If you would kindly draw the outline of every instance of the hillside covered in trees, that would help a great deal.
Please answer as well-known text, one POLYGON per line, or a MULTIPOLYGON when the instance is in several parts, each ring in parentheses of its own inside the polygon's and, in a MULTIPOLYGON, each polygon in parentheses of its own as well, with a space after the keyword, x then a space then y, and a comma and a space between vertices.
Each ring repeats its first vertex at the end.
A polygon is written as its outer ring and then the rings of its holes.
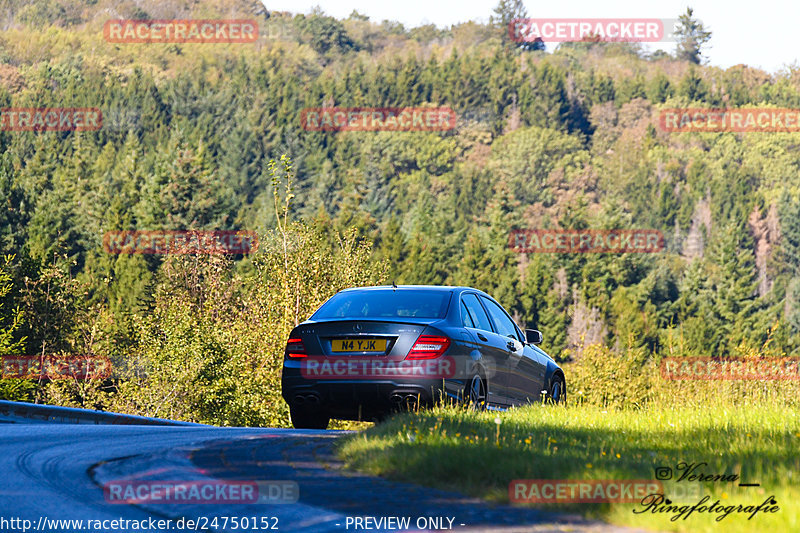
POLYGON ((6 257, 0 279, 0 345, 6 353, 66 353, 106 355, 115 364, 115 379, 76 383, 3 380, 1 395, 226 424, 287 423, 276 379, 288 330, 334 292, 352 284, 388 283, 469 285, 489 292, 516 315, 519 324, 544 331, 544 348, 558 360, 577 361, 588 344, 603 344, 623 358, 633 348, 644 354, 641 364, 665 355, 733 356, 745 348, 800 356, 800 133, 672 133, 657 127, 660 108, 768 106, 800 109, 800 68, 772 74, 741 65, 725 70, 626 43, 581 42, 538 51, 508 41, 503 23, 411 28, 353 13, 349 18, 269 12, 257 1, 1 0, 0 11, 0 108, 97 107, 104 120, 98 131, 38 132, 0 131, 0 254, 6 257), (103 249, 103 235, 111 230, 249 229, 262 235, 258 253, 234 258, 111 254, 103 249), (652 254, 519 254, 509 247, 510 231, 527 228, 657 228, 667 238, 664 252, 652 254), (238 18, 258 21, 259 40, 245 44, 132 44, 107 42, 102 31, 107 19, 238 18), (303 130, 300 118, 303 109, 321 107, 451 107, 457 115, 456 127, 442 132, 332 132, 303 130))

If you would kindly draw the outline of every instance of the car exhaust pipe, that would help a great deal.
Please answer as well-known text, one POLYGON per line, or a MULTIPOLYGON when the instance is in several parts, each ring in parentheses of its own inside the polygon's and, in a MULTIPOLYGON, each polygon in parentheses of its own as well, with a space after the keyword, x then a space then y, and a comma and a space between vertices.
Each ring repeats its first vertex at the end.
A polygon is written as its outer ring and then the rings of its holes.
POLYGON ((320 403, 320 398, 315 394, 310 394, 305 397, 305 401, 309 404, 314 405, 319 405, 320 403))
POLYGON ((299 394, 295 395, 294 400, 294 405, 297 406, 309 405, 314 406, 319 406, 321 402, 320 396, 315 393, 308 394, 299 394))
POLYGON ((390 395, 390 400, 394 407, 399 410, 412 410, 418 405, 418 394, 414 393, 394 393, 390 395))

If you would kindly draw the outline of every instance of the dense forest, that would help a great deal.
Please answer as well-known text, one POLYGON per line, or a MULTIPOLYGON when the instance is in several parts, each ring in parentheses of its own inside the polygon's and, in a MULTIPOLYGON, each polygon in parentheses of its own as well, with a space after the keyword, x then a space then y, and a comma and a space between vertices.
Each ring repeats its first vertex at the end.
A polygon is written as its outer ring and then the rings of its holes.
POLYGON ((93 107, 102 110, 103 126, 95 131, 0 132, 0 347, 5 354, 86 354, 107 357, 114 363, 114 378, 84 382, 3 379, 0 396, 226 424, 288 423, 277 380, 287 332, 334 292, 351 285, 380 283, 468 285, 492 293, 523 325, 544 331, 544 349, 560 361, 579 361, 587 345, 602 345, 621 358, 640 352, 642 365, 668 354, 714 356, 753 351, 800 356, 800 133, 672 133, 658 128, 659 109, 690 107, 800 107, 800 67, 772 74, 740 64, 723 71, 687 54, 649 53, 639 44, 593 42, 565 43, 546 49, 509 42, 502 12, 488 24, 466 23, 446 29, 372 21, 356 12, 340 21, 318 10, 306 15, 267 11, 258 1, 0 0, 0 108, 93 107), (258 21, 259 40, 243 44, 112 44, 102 37, 107 19, 244 18, 258 21), (666 237, 665 251, 651 254, 518 254, 508 245, 511 231, 528 228, 656 229, 666 237), (159 229, 250 230, 260 235, 258 252, 245 256, 110 254, 102 247, 106 231, 159 229), (456 127, 445 131, 308 131, 300 126, 303 109, 322 107, 448 107, 456 112, 456 127))

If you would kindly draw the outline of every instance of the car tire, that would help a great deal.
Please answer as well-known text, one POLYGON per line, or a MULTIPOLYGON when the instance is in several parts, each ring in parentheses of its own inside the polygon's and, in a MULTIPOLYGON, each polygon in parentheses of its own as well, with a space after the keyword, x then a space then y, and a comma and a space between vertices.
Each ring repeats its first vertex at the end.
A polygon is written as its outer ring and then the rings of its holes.
POLYGON ((488 386, 486 379, 480 374, 476 372, 468 381, 464 393, 466 405, 473 409, 481 411, 485 410, 487 406, 487 394, 488 386))
POLYGON ((556 374, 551 379, 546 398, 546 403, 551 404, 555 404, 564 403, 566 400, 566 387, 563 376, 556 374))
POLYGON ((290 408, 290 412, 292 424, 295 429, 311 429, 326 430, 330 421, 330 417, 324 414, 310 412, 296 408, 290 408))

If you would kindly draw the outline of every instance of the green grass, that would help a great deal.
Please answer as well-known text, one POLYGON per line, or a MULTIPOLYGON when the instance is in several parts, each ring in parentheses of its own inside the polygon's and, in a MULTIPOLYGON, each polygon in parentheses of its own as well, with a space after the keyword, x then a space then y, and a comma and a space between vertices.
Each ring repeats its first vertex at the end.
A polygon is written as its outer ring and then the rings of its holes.
MULTIPOLYGON (((532 406, 503 413, 478 413, 452 407, 401 415, 345 440, 338 451, 349 467, 382 476, 460 492, 498 502, 508 502, 508 484, 515 479, 654 479, 654 468, 664 466, 674 467, 681 462, 708 462, 701 470, 706 473, 737 473, 741 482, 759 482, 761 487, 739 488, 736 482, 700 483, 700 491, 725 505, 759 505, 772 494, 781 510, 773 514, 759 513, 749 522, 745 513, 732 513, 721 521, 714 521, 721 515, 696 512, 684 520, 669 521, 672 514, 634 514, 633 509, 644 509, 640 503, 524 504, 549 510, 577 512, 614 523, 661 531, 790 532, 800 529, 800 410, 780 404, 758 404, 724 408, 708 404, 690 407, 608 411, 592 406, 532 406)), ((680 484, 695 487, 698 482, 684 481, 680 484)), ((696 502, 698 498, 690 498, 679 505, 696 502)))

